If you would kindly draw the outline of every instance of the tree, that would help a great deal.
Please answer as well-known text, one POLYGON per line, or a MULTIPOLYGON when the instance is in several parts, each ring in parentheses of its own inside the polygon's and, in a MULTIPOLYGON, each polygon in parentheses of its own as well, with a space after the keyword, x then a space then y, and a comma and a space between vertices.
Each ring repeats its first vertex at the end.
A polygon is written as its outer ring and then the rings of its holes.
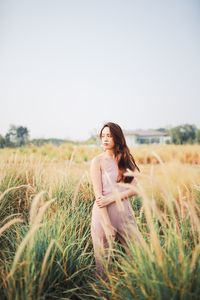
POLYGON ((172 139, 172 143, 179 144, 193 143, 195 141, 197 128, 196 127, 195 125, 185 124, 186 125, 181 125, 173 128, 170 130, 170 134, 172 139))
POLYGON ((29 135, 28 129, 26 127, 20 126, 16 127, 15 125, 11 125, 9 130, 5 137, 6 145, 6 146, 11 147, 16 146, 20 146, 18 147, 25 145, 27 143, 29 135))
POLYGON ((6 146, 6 142, 4 137, 1 135, 0 136, 0 148, 4 148, 6 146))
POLYGON ((195 140, 199 145, 200 143, 200 129, 197 129, 196 132, 196 136, 195 140))
POLYGON ((28 129, 26 127, 20 126, 18 127, 17 128, 17 132, 16 130, 17 136, 17 140, 18 146, 22 146, 26 144, 28 140, 29 134, 28 129))
POLYGON ((14 125, 10 125, 10 129, 9 130, 6 134, 5 136, 6 146, 9 147, 14 147, 16 143, 16 126, 14 125))

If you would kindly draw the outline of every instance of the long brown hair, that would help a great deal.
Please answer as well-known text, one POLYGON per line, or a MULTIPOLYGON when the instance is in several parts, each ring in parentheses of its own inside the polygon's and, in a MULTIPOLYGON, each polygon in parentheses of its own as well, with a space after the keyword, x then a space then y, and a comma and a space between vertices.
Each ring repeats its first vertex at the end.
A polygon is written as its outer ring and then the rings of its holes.
POLYGON ((136 169, 140 171, 137 165, 136 164, 134 159, 126 143, 126 141, 123 132, 121 128, 118 124, 110 122, 104 124, 100 132, 100 140, 102 136, 102 132, 105 127, 109 127, 112 136, 114 141, 115 146, 114 147, 114 153, 116 158, 119 158, 118 162, 119 174, 120 172, 118 182, 123 181, 121 182, 129 183, 133 180, 134 176, 125 176, 124 174, 127 170, 127 168, 133 171, 136 169))

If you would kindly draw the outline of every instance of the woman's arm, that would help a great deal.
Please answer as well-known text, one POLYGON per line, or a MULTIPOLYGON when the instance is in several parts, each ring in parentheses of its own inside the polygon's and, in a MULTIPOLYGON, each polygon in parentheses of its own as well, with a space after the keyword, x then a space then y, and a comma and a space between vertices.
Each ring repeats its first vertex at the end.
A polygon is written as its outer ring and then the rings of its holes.
MULTIPOLYGON (((131 183, 128 184, 124 184, 124 186, 127 185, 129 188, 126 190, 122 192, 117 192, 117 198, 123 200, 127 199, 128 198, 137 194, 136 189, 136 182, 134 178, 131 183)), ((116 201, 116 194, 112 194, 108 196, 103 196, 98 198, 96 202, 97 202, 98 207, 102 208, 116 201)))
MULTIPOLYGON (((96 202, 103 197, 102 192, 102 181, 101 177, 100 158, 98 157, 94 157, 91 163, 90 170, 90 174, 93 186, 96 202)), ((101 216, 104 224, 101 224, 105 226, 108 231, 113 231, 109 234, 114 234, 114 230, 111 223, 106 207, 102 207, 100 210, 101 216)))

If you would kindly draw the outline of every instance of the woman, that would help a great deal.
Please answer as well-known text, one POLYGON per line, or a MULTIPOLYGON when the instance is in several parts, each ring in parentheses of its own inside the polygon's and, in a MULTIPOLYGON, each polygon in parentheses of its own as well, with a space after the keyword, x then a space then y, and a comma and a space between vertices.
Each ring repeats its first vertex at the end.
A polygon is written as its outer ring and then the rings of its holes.
POLYGON ((136 194, 135 189, 135 181, 133 173, 136 169, 139 170, 127 146, 124 135, 120 126, 114 123, 108 122, 103 127, 100 132, 100 137, 104 151, 104 152, 92 159, 90 171, 95 196, 95 200, 92 211, 91 232, 96 264, 96 273, 101 276, 104 274, 103 267, 105 261, 105 257, 108 257, 111 249, 112 249, 115 238, 117 238, 125 247, 130 240, 140 241, 140 234, 136 224, 131 206, 129 202, 128 198, 136 194))

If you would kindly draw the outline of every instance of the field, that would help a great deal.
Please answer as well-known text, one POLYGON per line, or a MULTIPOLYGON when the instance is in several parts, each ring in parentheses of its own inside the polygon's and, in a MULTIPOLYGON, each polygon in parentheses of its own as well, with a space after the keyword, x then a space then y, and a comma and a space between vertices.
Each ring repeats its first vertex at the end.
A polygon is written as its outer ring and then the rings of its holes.
POLYGON ((113 253, 112 271, 108 272, 106 280, 97 280, 94 276, 95 269, 93 248, 90 233, 91 211, 94 199, 89 173, 90 160, 97 154, 101 152, 101 148, 89 146, 78 146, 66 144, 58 147, 51 145, 47 145, 40 147, 31 146, 17 149, 0 149, 0 291, 1 299, 17 299, 21 300, 54 299, 176 299, 182 300, 199 299, 200 293, 200 146, 194 145, 139 146, 131 150, 141 171, 136 175, 138 183, 138 195, 130 199, 138 226, 142 234, 143 240, 143 249, 136 244, 129 244, 129 255, 125 253, 122 247, 116 243, 113 253))

